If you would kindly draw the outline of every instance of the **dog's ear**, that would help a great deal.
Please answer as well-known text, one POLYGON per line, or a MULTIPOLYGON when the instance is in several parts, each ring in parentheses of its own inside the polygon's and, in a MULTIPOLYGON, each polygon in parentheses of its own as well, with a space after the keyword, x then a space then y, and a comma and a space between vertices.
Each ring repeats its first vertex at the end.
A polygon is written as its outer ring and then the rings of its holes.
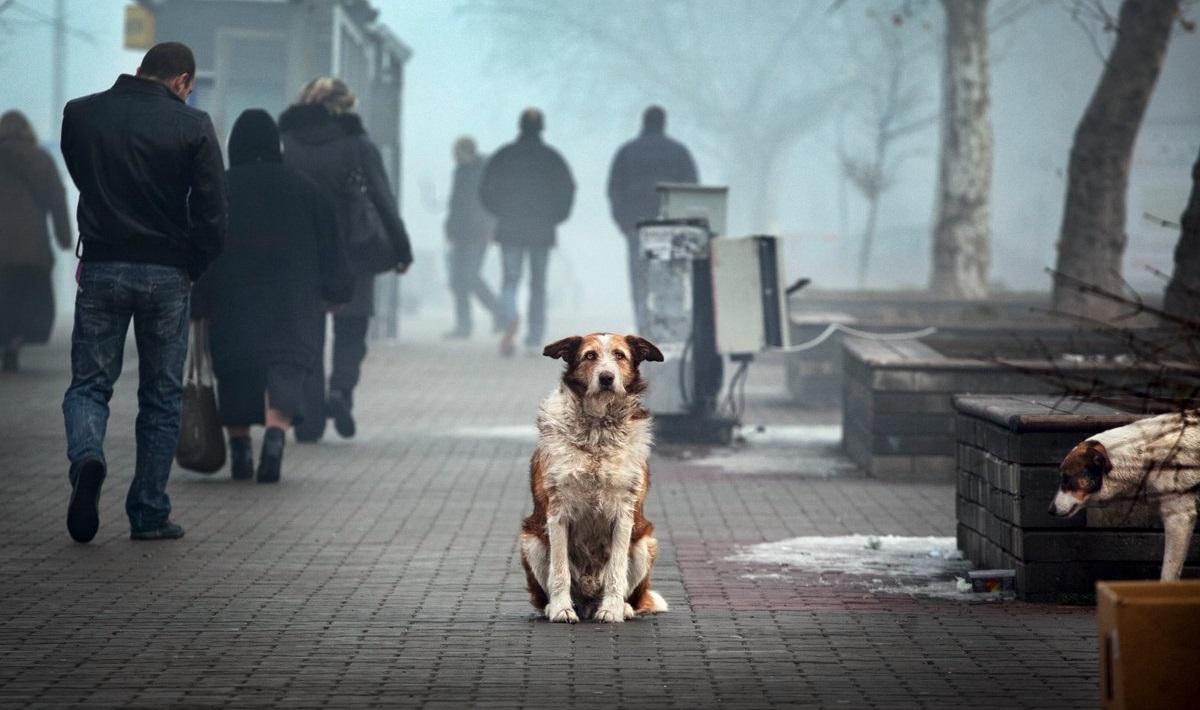
POLYGON ((570 363, 582 342, 582 336, 571 336, 546 345, 543 351, 544 356, 556 359, 562 359, 570 363))
POLYGON ((634 356, 635 363, 646 361, 660 362, 664 361, 664 356, 658 347, 646 339, 636 335, 627 335, 626 340, 629 345, 634 356))
POLYGON ((1106 449, 1102 443, 1089 440, 1087 443, 1086 460, 1088 469, 1091 473, 1102 476, 1108 473, 1112 467, 1111 462, 1106 449))

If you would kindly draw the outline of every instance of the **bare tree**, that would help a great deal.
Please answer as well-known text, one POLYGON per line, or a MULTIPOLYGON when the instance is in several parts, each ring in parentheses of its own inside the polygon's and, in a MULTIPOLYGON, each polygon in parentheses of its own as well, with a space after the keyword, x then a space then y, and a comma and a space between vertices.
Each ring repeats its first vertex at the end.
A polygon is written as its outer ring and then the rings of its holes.
POLYGON ((946 23, 942 88, 941 149, 932 251, 931 291, 946 297, 977 299, 987 296, 987 276, 990 265, 990 199, 993 140, 989 109, 988 0, 942 0, 946 23))
POLYGON ((1174 316, 1185 317, 1200 314, 1200 155, 1192 169, 1192 188, 1187 206, 1181 218, 1181 235, 1174 254, 1174 270, 1165 292, 1164 301, 1164 310, 1174 316))
POLYGON ((1161 69, 1172 27, 1179 14, 1181 0, 1123 0, 1114 26, 1117 35, 1099 82, 1077 128, 1069 162, 1065 207, 1058 245, 1057 274, 1053 289, 1054 308, 1063 312, 1105 319, 1116 313, 1115 302, 1064 284, 1061 275, 1091 284, 1106 292, 1118 292, 1122 286, 1121 263, 1126 243, 1126 196, 1132 151, 1141 122, 1161 69))
POLYGON ((857 90, 847 102, 847 111, 864 119, 870 146, 867 157, 859 157, 839 147, 839 159, 843 175, 867 201, 867 211, 860 243, 857 276, 858 288, 866 286, 877 228, 882 196, 896 183, 896 172, 911 152, 896 152, 897 145, 903 140, 931 126, 935 119, 926 109, 929 97, 921 78, 912 76, 913 66, 922 56, 912 51, 906 39, 906 17, 898 13, 888 16, 872 13, 868 16, 875 32, 869 34, 870 48, 864 48, 858 31, 847 32, 849 54, 863 76, 857 90))
POLYGON ((624 0, 584 3, 531 0, 465 0, 462 11, 485 21, 494 34, 498 58, 526 75, 558 81, 563 90, 611 107, 612 95, 595 93, 596 83, 680 107, 681 119, 701 133, 706 151, 717 157, 726 167, 742 229, 767 230, 775 221, 781 158, 801 136, 821 125, 837 105, 850 80, 830 48, 836 35, 831 29, 841 19, 827 12, 825 3, 731 3, 715 6, 704 0, 679 0, 667 3, 624 0))

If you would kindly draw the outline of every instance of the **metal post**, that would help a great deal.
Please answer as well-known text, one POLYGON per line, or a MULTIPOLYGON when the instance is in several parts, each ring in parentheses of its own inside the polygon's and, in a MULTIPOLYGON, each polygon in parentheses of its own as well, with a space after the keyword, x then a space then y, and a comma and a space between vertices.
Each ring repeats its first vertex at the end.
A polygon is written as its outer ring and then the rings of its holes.
POLYGON ((65 5, 65 0, 55 0, 54 10, 53 35, 52 77, 51 92, 51 136, 54 142, 58 142, 60 134, 62 112, 65 101, 64 94, 65 75, 67 56, 65 5))

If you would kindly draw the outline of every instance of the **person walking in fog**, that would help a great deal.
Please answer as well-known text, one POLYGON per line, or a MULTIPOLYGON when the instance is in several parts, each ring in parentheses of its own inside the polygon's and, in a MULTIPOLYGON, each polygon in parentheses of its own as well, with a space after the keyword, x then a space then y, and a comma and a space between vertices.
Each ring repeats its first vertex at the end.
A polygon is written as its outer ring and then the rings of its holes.
POLYGON ((324 410, 306 411, 302 388, 319 359, 325 324, 323 309, 349 301, 354 287, 337 234, 337 224, 332 205, 311 179, 282 164, 279 132, 274 120, 263 109, 246 110, 235 123, 228 142, 229 170, 227 174, 229 227, 227 246, 197 285, 192 317, 208 319, 212 360, 217 380, 220 415, 229 437, 231 475, 241 481, 255 476, 249 428, 260 423, 266 426, 256 479, 261 483, 274 483, 280 478, 286 428, 310 416, 324 419, 324 410))
POLYGON ((453 144, 453 156, 456 163, 445 230, 449 248, 447 264, 450 284, 455 303, 455 326, 445 337, 453 339, 470 338, 472 328, 471 297, 476 297, 492 317, 495 330, 502 327, 499 304, 495 295, 480 275, 480 271, 495 223, 479 201, 479 188, 485 162, 484 157, 478 154, 474 140, 464 135, 453 144))
POLYGON ((184 529, 169 519, 171 508, 166 486, 179 435, 191 287, 219 252, 225 235, 224 169, 219 145, 208 115, 185 104, 194 84, 195 60, 189 47, 178 43, 161 43, 148 50, 135 76, 122 75, 109 90, 70 101, 64 109, 61 148, 69 171, 80 194, 77 215, 82 250, 71 352, 72 380, 63 402, 72 493, 68 510, 68 531, 77 542, 91 541, 98 529, 98 500, 107 471, 103 447, 112 389, 120 374, 126 334, 132 319, 138 352, 139 378, 135 473, 125 502, 133 539, 181 538, 184 529))
MULTIPOLYGON (((345 83, 333 77, 319 77, 306 84, 297 103, 282 113, 279 124, 283 137, 285 163, 310 177, 333 202, 343 248, 353 257, 353 244, 372 238, 361 231, 380 228, 392 247, 396 271, 405 274, 413 260, 412 250, 378 149, 368 137, 359 116, 355 112, 356 98, 345 83), (372 219, 359 219, 360 207, 371 210, 372 219), (367 206, 361 198, 365 192, 367 206)), ((367 351, 366 340, 369 320, 374 310, 374 272, 356 268, 352 257, 351 268, 355 274, 354 295, 348 304, 334 314, 332 363, 326 399, 323 363, 306 388, 305 412, 325 411, 341 437, 350 438, 357 432, 353 413, 353 395, 367 351)), ((295 428, 298 440, 315 442, 324 433, 325 417, 309 416, 295 428)), ((318 351, 323 353, 323 338, 318 351)))
POLYGON ((36 136, 26 117, 18 111, 9 111, 0 116, 0 345, 3 349, 2 370, 6 372, 18 371, 20 349, 25 344, 47 342, 53 324, 55 309, 51 276, 54 259, 47 230, 47 215, 51 220, 56 241, 63 250, 71 247, 71 236, 64 188, 52 158, 38 146, 36 136))
POLYGON ((646 332, 646 270, 637 241, 637 223, 655 218, 659 210, 659 199, 656 188, 658 182, 693 184, 698 183, 698 172, 687 147, 665 135, 666 113, 660 106, 650 106, 643 112, 641 133, 638 137, 622 145, 614 157, 609 173, 608 192, 612 217, 626 238, 631 288, 637 332, 646 332))
POLYGON ((501 248, 502 262, 501 313, 505 328, 500 348, 502 354, 509 357, 513 352, 515 335, 519 324, 516 297, 524 261, 528 257, 530 272, 530 291, 525 345, 529 348, 541 348, 545 322, 546 269, 550 250, 556 242, 556 228, 570 215, 576 186, 567 164, 556 150, 544 143, 541 136, 544 126, 543 114, 537 108, 528 108, 519 117, 519 138, 501 149, 487 162, 480 188, 480 196, 484 207, 497 218, 495 237, 501 248))

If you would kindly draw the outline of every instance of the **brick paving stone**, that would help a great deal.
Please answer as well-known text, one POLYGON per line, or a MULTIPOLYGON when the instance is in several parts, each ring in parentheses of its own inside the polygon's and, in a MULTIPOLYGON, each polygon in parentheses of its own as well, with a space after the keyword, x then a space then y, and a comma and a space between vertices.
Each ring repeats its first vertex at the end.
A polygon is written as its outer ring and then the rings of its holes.
MULTIPOLYGON (((742 545, 806 535, 954 535, 954 485, 882 482, 861 477, 836 450, 836 436, 720 449, 661 445, 656 451, 648 510, 661 545, 654 583, 671 605, 670 613, 617 626, 557 626, 538 620, 529 606, 515 550, 517 523, 529 505, 526 473, 536 401, 554 385, 558 365, 541 357, 498 360, 482 343, 455 347, 421 341, 375 347, 367 364, 358 405, 359 437, 348 443, 331 434, 321 445, 287 444, 283 483, 269 487, 176 471, 168 488, 187 537, 177 542, 131 543, 122 506, 133 463, 136 357, 131 352, 113 402, 100 533, 90 546, 72 544, 63 525, 68 489, 59 403, 66 383, 66 348, 59 343, 26 353, 27 370, 0 378, 0 707, 133 707, 763 707, 1088 707, 1096 703, 1096 643, 1092 609, 1014 603, 986 604, 871 592, 843 577, 830 584, 799 573, 781 579, 746 578, 750 565, 724 559, 742 545)), ((837 412, 798 410, 785 391, 781 362, 769 359, 751 369, 747 423, 793 433, 836 423, 837 412)))

